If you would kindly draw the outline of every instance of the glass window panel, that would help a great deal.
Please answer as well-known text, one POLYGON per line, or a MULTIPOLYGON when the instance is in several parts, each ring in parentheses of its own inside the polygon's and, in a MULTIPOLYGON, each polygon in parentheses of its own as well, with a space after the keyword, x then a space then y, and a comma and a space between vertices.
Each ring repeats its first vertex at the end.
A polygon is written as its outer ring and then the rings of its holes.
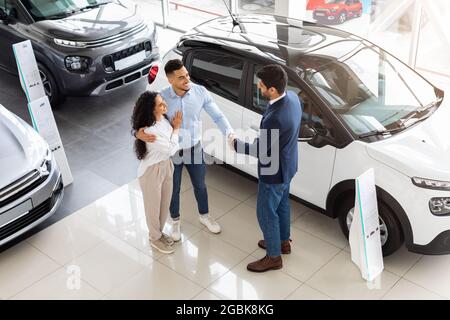
POLYGON ((275 0, 239 0, 238 3, 238 9, 240 14, 250 14, 254 13, 269 14, 274 14, 275 10, 275 0))
POLYGON ((195 52, 190 72, 190 75, 193 81, 206 87, 208 90, 234 102, 238 102, 239 98, 240 84, 243 72, 243 67, 244 65, 243 60, 221 54, 212 52, 195 52))
POLYGON ((408 64, 410 48, 412 39, 412 29, 414 13, 414 2, 411 2, 409 6, 399 8, 397 1, 377 0, 372 0, 371 23, 370 32, 368 36, 369 40, 370 40, 408 64), (393 22, 387 25, 383 25, 390 19, 385 19, 394 13, 395 17, 393 22))
POLYGON ((367 47, 359 49, 346 59, 330 63, 323 68, 309 71, 307 79, 337 115, 343 118, 356 134, 364 134, 372 131, 398 128, 403 126, 402 121, 436 101, 436 94, 433 87, 407 66, 385 52, 377 48, 367 47))
POLYGON ((448 31, 448 21, 450 21, 450 1, 446 0, 423 1, 423 11, 420 30, 416 68, 434 72, 441 74, 445 76, 450 76, 450 34, 448 31))
POLYGON ((227 7, 230 8, 230 0, 222 1, 224 0, 204 0, 200 1, 196 0, 169 0, 169 25, 182 30, 189 30, 202 23, 220 16, 229 15, 227 7))
POLYGON ((138 5, 139 11, 144 19, 147 18, 156 23, 163 24, 162 4, 162 0, 131 0, 138 5))

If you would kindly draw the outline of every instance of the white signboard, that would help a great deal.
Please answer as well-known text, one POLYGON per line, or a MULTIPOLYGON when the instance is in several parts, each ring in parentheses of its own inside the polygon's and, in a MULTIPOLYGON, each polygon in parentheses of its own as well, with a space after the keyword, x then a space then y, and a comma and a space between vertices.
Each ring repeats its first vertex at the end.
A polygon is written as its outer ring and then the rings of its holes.
POLYGON ((28 99, 28 107, 35 130, 47 141, 55 157, 61 172, 64 185, 65 187, 74 181, 69 167, 59 133, 48 98, 45 93, 38 69, 31 42, 28 40, 13 45, 13 49, 15 55, 22 87, 28 99))
POLYGON ((362 277, 368 281, 372 281, 380 275, 384 268, 380 235, 380 230, 374 172, 372 168, 356 179, 356 198, 353 219, 350 229, 349 238, 352 260, 361 270, 362 277))
POLYGON ((32 47, 31 42, 29 40, 19 43, 13 45, 13 50, 15 55, 19 73, 20 80, 23 90, 24 90, 28 100, 30 102, 45 96, 45 92, 36 62, 34 57, 34 53, 32 47))

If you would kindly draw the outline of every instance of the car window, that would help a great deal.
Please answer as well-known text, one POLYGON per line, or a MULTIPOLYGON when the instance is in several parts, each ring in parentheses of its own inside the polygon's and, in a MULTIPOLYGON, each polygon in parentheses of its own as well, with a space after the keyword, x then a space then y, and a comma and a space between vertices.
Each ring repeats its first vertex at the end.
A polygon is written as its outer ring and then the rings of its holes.
POLYGON ((376 47, 368 46, 358 48, 344 59, 336 60, 317 70, 311 70, 306 78, 335 113, 344 120, 358 136, 372 131, 378 131, 402 128, 402 120, 436 100, 436 94, 433 87, 401 62, 376 47))
POLYGON ((86 10, 91 9, 96 7, 110 2, 112 0, 20 0, 26 9, 33 18, 36 21, 57 19, 61 19, 72 15, 78 13, 82 10, 86 10))
MULTIPOLYGON (((334 139, 336 135, 335 127, 328 117, 324 115, 322 111, 317 106, 306 92, 303 91, 298 94, 303 104, 302 121, 302 126, 308 125, 312 128, 316 130, 319 135, 330 140, 334 139)), ((300 137, 302 132, 300 131, 300 137)))
MULTIPOLYGON (((260 69, 262 67, 260 66, 255 66, 254 71, 255 69, 255 72, 253 78, 253 86, 252 90, 253 94, 253 110, 261 114, 263 114, 264 113, 266 109, 268 104, 268 100, 264 97, 262 96, 260 91, 257 87, 257 84, 259 80, 256 76, 256 71, 260 69)), ((294 91, 298 96, 301 90, 296 83, 290 79, 289 78, 288 84, 286 90, 289 91, 294 91)))
POLYGON ((210 51, 199 51, 193 53, 193 58, 190 72, 190 76, 193 81, 206 87, 210 91, 215 93, 231 101, 238 103, 239 99, 240 84, 243 72, 244 61, 238 58, 210 51))

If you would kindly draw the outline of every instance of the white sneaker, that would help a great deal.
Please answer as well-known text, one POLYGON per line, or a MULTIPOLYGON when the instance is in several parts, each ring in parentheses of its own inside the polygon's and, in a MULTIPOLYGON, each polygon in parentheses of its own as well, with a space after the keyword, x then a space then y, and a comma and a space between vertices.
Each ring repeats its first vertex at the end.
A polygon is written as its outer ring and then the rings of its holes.
POLYGON ((199 216, 200 223, 201 223, 207 227, 209 231, 216 234, 221 232, 221 228, 219 224, 208 214, 204 214, 199 216))
POLYGON ((180 241, 181 237, 180 224, 180 219, 178 220, 172 220, 172 232, 171 237, 175 242, 180 241))

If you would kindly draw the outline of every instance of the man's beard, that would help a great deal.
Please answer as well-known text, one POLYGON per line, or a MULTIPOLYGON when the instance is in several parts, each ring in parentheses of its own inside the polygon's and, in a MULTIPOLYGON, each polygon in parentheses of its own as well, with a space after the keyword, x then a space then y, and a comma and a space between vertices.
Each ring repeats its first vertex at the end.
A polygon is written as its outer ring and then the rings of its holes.
POLYGON ((268 100, 270 100, 270 97, 268 93, 266 92, 262 93, 264 92, 261 92, 262 96, 268 100))

